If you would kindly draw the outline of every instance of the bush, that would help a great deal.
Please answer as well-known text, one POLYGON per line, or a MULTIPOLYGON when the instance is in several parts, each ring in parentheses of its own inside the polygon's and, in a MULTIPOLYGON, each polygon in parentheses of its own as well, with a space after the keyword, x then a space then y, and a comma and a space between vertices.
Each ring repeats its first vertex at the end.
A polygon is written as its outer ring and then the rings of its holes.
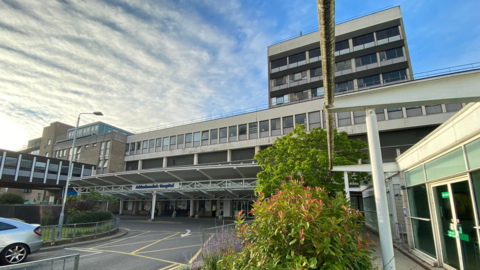
POLYGON ((243 249, 239 254, 233 250, 223 251, 224 257, 219 263, 219 269, 283 269, 372 269, 372 258, 368 234, 366 239, 362 239, 361 232, 361 224, 365 219, 358 211, 351 209, 349 201, 339 192, 333 199, 323 188, 303 187, 303 182, 294 180, 287 183, 282 183, 282 190, 276 190, 276 194, 269 198, 265 198, 262 192, 251 211, 256 217, 251 226, 243 223, 243 219, 237 215, 238 236, 244 238, 243 249))
POLYGON ((21 195, 13 193, 7 193, 0 195, 0 204, 24 204, 24 200, 25 201, 21 195))
POLYGON ((112 219, 112 213, 108 211, 86 211, 84 212, 78 212, 68 213, 67 216, 66 220, 66 224, 83 223, 98 222, 103 221, 107 221, 112 219))
POLYGON ((97 202, 92 201, 87 199, 88 200, 69 200, 66 204, 65 208, 67 213, 71 213, 79 211, 79 212, 92 211, 96 209, 97 207, 97 202))

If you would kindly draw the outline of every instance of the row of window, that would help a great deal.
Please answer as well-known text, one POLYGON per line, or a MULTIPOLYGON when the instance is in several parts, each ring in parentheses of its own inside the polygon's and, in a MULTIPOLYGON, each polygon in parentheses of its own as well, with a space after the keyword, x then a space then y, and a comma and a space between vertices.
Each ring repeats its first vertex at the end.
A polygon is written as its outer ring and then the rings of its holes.
MULTIPOLYGON (((59 164, 49 163, 48 170, 46 162, 36 160, 34 165, 33 160, 22 158, 20 160, 20 164, 19 169, 21 170, 30 172, 33 168, 34 173, 43 173, 47 172, 49 174, 58 175, 60 169, 60 175, 67 176, 68 172, 68 163, 62 164, 61 169, 59 164)), ((0 163, 4 162, 4 170, 5 169, 11 169, 16 170, 18 163, 19 158, 15 157, 10 157, 7 155, 4 161, 3 161, 0 157, 0 163)), ((81 167, 74 167, 72 174, 72 176, 77 177, 81 177, 81 167)), ((83 175, 86 176, 90 176, 92 173, 91 166, 90 168, 85 165, 83 175)), ((25 177, 29 177, 31 175, 21 174, 25 177)), ((39 177, 43 177, 43 175, 39 175, 39 177)))
MULTIPOLYGON (((404 56, 402 47, 400 47, 385 51, 383 51, 378 53, 379 57, 377 58, 377 52, 372 54, 360 57, 354 59, 355 67, 359 67, 366 66, 372 64, 378 64, 378 58, 382 62, 393 59, 402 57, 404 56)), ((288 83, 292 83, 303 80, 307 80, 307 71, 303 71, 296 73, 292 74, 271 80, 272 87, 275 87, 285 85, 288 83)), ((335 72, 343 71, 352 69, 352 60, 346 60, 335 63, 335 72)), ((322 67, 310 69, 310 78, 322 76, 322 67)), ((342 73, 337 73, 336 76, 342 75, 342 73)))
MULTIPOLYGON (((154 152, 164 151, 232 142, 280 135, 289 133, 293 128, 295 124, 302 124, 307 126, 308 130, 318 127, 326 127, 324 112, 317 111, 313 112, 300 114, 245 124, 184 134, 129 143, 126 148, 126 155, 140 154, 154 152)), ((423 115, 421 107, 407 107, 405 116, 402 108, 382 109, 377 109, 376 112, 378 121, 390 120, 423 115), (420 108, 420 115, 418 112, 418 108, 420 108)), ((355 111, 353 112, 345 112, 336 114, 334 126, 339 127, 365 123, 365 111, 355 111)), ((425 106, 425 114, 429 115, 443 112, 441 104, 432 106, 425 106)), ((455 112, 462 108, 462 104, 446 104, 446 112, 455 112)))
MULTIPOLYGON (((395 71, 381 74, 383 79, 383 84, 380 74, 356 79, 358 87, 355 90, 354 80, 344 82, 340 82, 335 84, 335 93, 339 94, 351 91, 374 87, 405 80, 407 79, 407 75, 406 70, 398 70, 400 71, 395 71)), ((271 106, 275 106, 308 99, 308 90, 301 90, 303 91, 296 92, 292 94, 287 94, 279 97, 275 97, 271 98, 271 106)), ((319 97, 320 98, 324 96, 324 88, 322 87, 311 89, 311 98, 319 97)))
MULTIPOLYGON (((352 41, 353 47, 353 51, 356 51, 395 41, 400 39, 399 26, 390 28, 353 38, 352 41), (377 42, 375 44, 375 37, 377 42)), ((307 63, 307 59, 306 52, 302 52, 276 60, 271 61, 271 73, 277 72, 285 69, 299 66, 307 63)), ((351 52, 349 42, 349 40, 335 42, 335 56, 351 52)), ((319 61, 321 58, 320 48, 316 48, 308 51, 309 62, 319 61)))

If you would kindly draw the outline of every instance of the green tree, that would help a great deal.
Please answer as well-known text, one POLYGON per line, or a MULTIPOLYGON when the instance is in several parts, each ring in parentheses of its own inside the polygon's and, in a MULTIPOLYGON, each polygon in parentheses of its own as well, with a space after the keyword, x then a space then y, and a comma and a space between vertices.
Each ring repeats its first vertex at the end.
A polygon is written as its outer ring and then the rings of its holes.
MULTIPOLYGON (((320 128, 314 128, 308 134, 303 125, 297 125, 292 132, 280 138, 276 139, 272 146, 257 153, 255 158, 262 169, 258 174, 256 193, 263 192, 266 196, 270 196, 275 193, 275 189, 280 188, 281 182, 285 180, 288 175, 303 175, 304 183, 307 186, 314 186, 325 187, 325 190, 333 194, 344 189, 344 185, 343 172, 330 172, 328 165, 327 136, 327 132, 320 128)), ((334 165, 347 165, 358 164, 358 160, 365 160, 369 157, 361 150, 367 148, 367 144, 359 140, 350 140, 346 132, 340 132, 334 131, 334 165)), ((357 173, 349 175, 349 183, 367 183, 370 178, 367 173, 357 173)))
POLYGON ((106 203, 107 201, 112 204, 117 205, 118 203, 118 199, 110 195, 105 195, 95 190, 93 190, 88 193, 84 193, 80 195, 69 196, 67 197, 67 201, 80 201, 78 200, 85 201, 91 201, 97 203, 102 202, 106 203))
POLYGON ((24 204, 24 200, 22 196, 18 194, 12 193, 7 193, 0 195, 0 204, 24 204))

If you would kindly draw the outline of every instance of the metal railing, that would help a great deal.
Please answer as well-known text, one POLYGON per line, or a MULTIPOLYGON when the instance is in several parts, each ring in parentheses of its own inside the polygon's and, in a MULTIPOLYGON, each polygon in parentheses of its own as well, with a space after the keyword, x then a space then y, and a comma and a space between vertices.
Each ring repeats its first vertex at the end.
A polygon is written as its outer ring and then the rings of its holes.
POLYGON ((17 265, 13 265, 0 267, 1 270, 6 270, 31 269, 31 267, 35 267, 35 269, 52 269, 50 270, 57 269, 69 269, 78 270, 79 266, 80 254, 74 254, 52 258, 29 262, 22 263, 17 265), (69 259, 73 259, 73 266, 67 266, 67 260, 71 260, 69 259), (45 266, 41 268, 40 266, 45 266))
POLYGON ((113 232, 118 232, 120 225, 120 218, 113 218, 112 220, 106 221, 88 223, 66 224, 62 225, 62 230, 61 237, 58 236, 58 225, 41 226, 42 232, 42 240, 47 241, 51 241, 51 244, 54 245, 56 241, 60 240, 69 239, 74 242, 76 238, 84 236, 94 236, 95 239, 98 235, 98 234, 105 233, 109 235, 113 232))

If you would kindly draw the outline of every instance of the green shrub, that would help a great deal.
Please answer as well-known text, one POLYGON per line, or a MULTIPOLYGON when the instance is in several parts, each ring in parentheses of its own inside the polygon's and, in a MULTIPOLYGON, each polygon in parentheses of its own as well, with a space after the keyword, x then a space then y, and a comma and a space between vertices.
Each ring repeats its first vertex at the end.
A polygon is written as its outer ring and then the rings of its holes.
POLYGON ((0 204, 24 204, 24 200, 25 201, 21 195, 13 193, 7 193, 0 195, 0 204))
POLYGON ((351 209, 349 201, 340 193, 333 197, 329 197, 328 193, 322 188, 304 187, 302 181, 293 180, 282 184, 282 191, 278 190, 271 198, 265 198, 262 192, 251 211, 256 217, 252 225, 244 224, 242 218, 237 216, 238 236, 244 238, 243 249, 240 253, 231 250, 223 252, 224 256, 219 263, 219 269, 360 269, 372 269, 371 249, 368 244, 369 236, 363 239, 361 233, 361 228, 364 218, 358 211, 351 209))
POLYGON ((66 224, 83 223, 96 222, 103 221, 107 221, 112 219, 112 213, 108 211, 86 211, 84 212, 76 212, 68 213, 67 216, 66 220, 66 224))

